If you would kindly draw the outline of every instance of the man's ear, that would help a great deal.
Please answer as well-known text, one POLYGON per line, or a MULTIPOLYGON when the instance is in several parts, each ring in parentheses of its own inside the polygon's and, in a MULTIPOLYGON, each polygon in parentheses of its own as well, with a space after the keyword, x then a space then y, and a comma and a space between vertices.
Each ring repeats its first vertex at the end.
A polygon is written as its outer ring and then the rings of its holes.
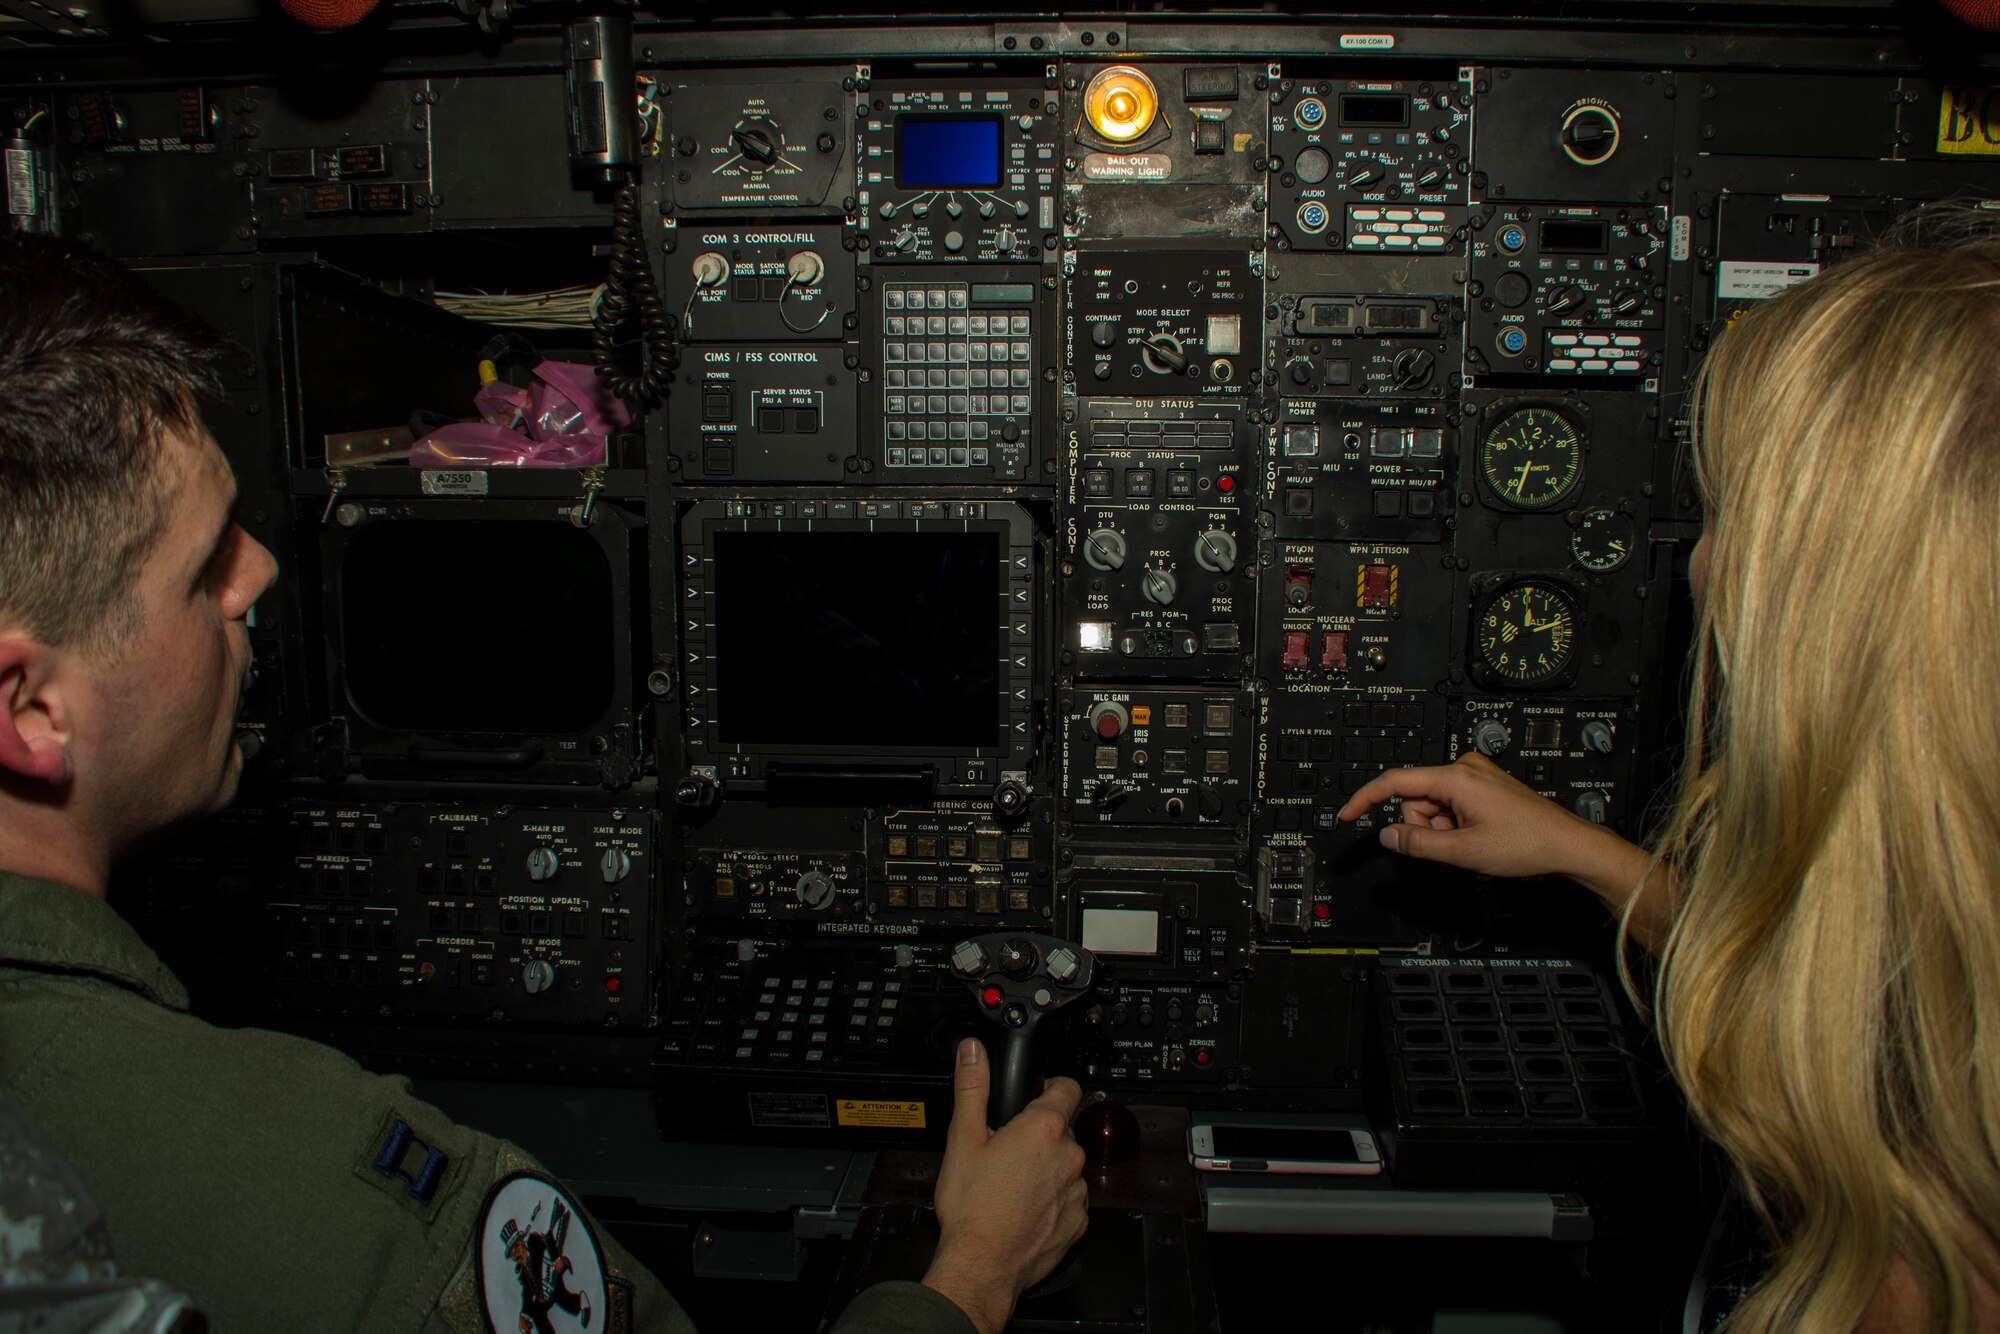
POLYGON ((65 787, 73 776, 71 724, 49 678, 56 651, 26 636, 0 636, 0 770, 57 787, 65 787))

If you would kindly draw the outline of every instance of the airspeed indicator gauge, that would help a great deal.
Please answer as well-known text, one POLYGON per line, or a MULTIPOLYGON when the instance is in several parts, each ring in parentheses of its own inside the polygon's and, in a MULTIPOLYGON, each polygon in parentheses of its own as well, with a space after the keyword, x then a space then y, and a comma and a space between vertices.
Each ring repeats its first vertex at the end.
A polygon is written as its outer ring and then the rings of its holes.
POLYGON ((1571 536, 1572 553, 1581 567, 1594 573, 1607 573, 1621 567, 1632 553, 1634 541, 1634 531, 1630 519, 1611 510, 1595 509, 1584 513, 1571 536))
POLYGON ((1558 506, 1575 491, 1582 478, 1583 442, 1571 420, 1550 408, 1532 405, 1513 412, 1488 431, 1479 449, 1479 470, 1486 485, 1500 502, 1515 509, 1538 511, 1558 506))

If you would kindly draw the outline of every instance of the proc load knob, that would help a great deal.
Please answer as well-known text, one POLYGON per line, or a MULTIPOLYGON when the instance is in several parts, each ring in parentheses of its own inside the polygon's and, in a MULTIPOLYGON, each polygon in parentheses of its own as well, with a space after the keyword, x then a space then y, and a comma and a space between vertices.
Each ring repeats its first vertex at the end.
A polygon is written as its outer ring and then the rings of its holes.
POLYGON ((1225 529, 1212 529, 1202 533, 1196 540, 1195 552, 1197 563, 1203 568, 1214 573, 1230 573, 1237 562, 1239 553, 1236 538, 1225 529))
POLYGON ((1475 748, 1482 754, 1490 757, 1503 753, 1511 742, 1511 734, 1506 725, 1498 720, 1489 718, 1480 721, 1474 726, 1472 737, 1475 748))
POLYGON ((531 881, 541 882, 553 879, 558 873, 560 868, 558 857, 554 850, 546 846, 538 846, 528 854, 526 868, 531 881))
POLYGON ((530 994, 538 994, 550 990, 555 984, 556 976, 554 964, 542 959, 532 959, 525 962, 522 969, 522 979, 525 990, 530 994))

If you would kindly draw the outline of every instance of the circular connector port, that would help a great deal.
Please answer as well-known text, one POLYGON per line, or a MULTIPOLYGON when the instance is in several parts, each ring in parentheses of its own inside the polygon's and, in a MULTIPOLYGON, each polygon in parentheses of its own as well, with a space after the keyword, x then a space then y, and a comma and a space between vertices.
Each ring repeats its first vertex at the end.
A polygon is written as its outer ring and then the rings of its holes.
POLYGON ((1320 128, 1326 121, 1327 112, 1325 104, 1317 98, 1307 97, 1300 100, 1295 106, 1293 116, 1294 122, 1300 129, 1310 131, 1320 128))
POLYGON ((1496 339, 1496 344, 1500 352, 1507 357, 1518 357, 1524 354, 1528 347, 1529 340, 1525 329, 1517 325, 1511 325, 1502 329, 1496 339))
POLYGON ((1525 229, 1517 223, 1508 223, 1499 230, 1496 237, 1496 244, 1501 251, 1508 254, 1517 254, 1525 247, 1526 239, 1525 229))
POLYGON ((1303 232, 1316 235, 1325 231, 1329 222, 1329 211, 1322 200, 1307 200, 1300 205, 1296 213, 1298 225, 1303 232))

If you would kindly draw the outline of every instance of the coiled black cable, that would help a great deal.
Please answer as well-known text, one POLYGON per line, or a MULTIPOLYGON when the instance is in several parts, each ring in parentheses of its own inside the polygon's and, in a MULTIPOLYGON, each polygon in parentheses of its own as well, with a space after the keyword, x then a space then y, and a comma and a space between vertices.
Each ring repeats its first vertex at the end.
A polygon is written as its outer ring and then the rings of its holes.
POLYGON ((638 184, 629 180, 618 187, 613 200, 613 235, 609 274, 592 323, 597 373, 622 398, 641 411, 654 403, 667 391, 678 360, 673 324, 655 284, 641 223, 638 184))

